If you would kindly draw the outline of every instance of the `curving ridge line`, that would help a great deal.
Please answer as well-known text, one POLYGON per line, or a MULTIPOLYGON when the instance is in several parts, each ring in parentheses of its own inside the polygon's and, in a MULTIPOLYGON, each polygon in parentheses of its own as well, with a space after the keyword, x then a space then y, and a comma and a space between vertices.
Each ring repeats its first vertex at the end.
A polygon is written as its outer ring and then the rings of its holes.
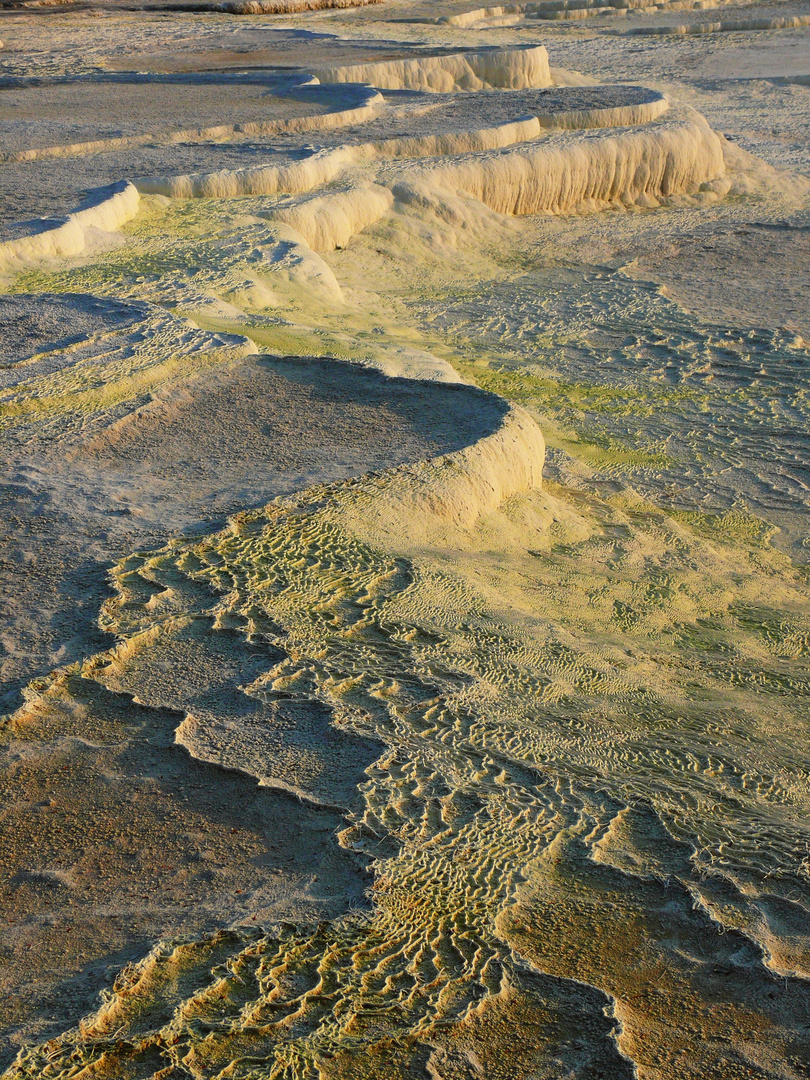
MULTIPOLYGON (((416 58, 407 62, 403 78, 462 90, 461 83, 476 72, 502 87, 523 88, 550 83, 547 53, 541 45, 528 48, 484 50, 480 52, 416 58)), ((137 213, 138 193, 128 181, 123 181, 124 188, 89 208, 75 211, 55 227, 0 243, 0 270, 49 257, 78 255, 87 249, 87 228, 115 230, 137 213)), ((167 135, 169 140, 196 139, 203 141, 235 133, 254 135, 323 130, 361 123, 372 118, 385 101, 374 87, 361 85, 356 88, 361 95, 361 101, 350 108, 316 116, 192 129, 167 135)), ((0 159, 8 162, 102 151, 144 144, 154 140, 154 134, 14 152, 0 159)), ((347 68, 329 69, 336 82, 350 82, 347 68)), ((322 79, 327 77, 327 69, 321 72, 322 79)), ((312 86, 319 81, 311 75, 312 86)))
MULTIPOLYGON (((431 201, 425 187, 455 191, 478 200, 497 212, 513 215, 566 212, 623 204, 656 205, 661 198, 688 192, 722 177, 725 171, 721 140, 698 113, 685 109, 667 122, 623 131, 596 139, 570 139, 563 145, 524 142, 512 145, 516 138, 535 137, 543 125, 538 117, 467 136, 434 136, 412 142, 396 140, 343 148, 283 167, 138 181, 140 191, 184 197, 275 193, 279 191, 306 192, 333 179, 350 166, 391 152, 447 149, 490 144, 490 151, 409 166, 409 178, 394 173, 386 177, 354 178, 342 192, 313 195, 276 211, 273 218, 294 228, 314 250, 329 250, 345 244, 354 234, 383 217, 397 198, 403 202, 431 201)), ((138 189, 126 180, 107 201, 76 213, 57 228, 0 244, 0 267, 51 256, 78 254, 86 248, 85 228, 115 229, 138 212, 138 189)), ((630 106, 638 115, 647 109, 652 117, 669 107, 662 97, 646 105, 630 106)))
MULTIPOLYGON (((503 213, 533 213, 623 201, 641 201, 692 189, 705 177, 723 173, 722 143, 708 125, 693 114, 685 113, 672 122, 647 131, 625 132, 607 138, 571 140, 560 147, 541 145, 418 167, 420 178, 390 186, 357 186, 341 193, 344 228, 352 229, 354 206, 371 215, 391 205, 395 197, 403 201, 428 201, 443 191, 477 198, 503 213)), ((522 410, 511 407, 496 431, 460 451, 414 466, 404 466, 374 479, 367 499, 363 500, 363 480, 358 481, 357 511, 372 530, 399 532, 406 521, 410 536, 418 543, 420 529, 427 533, 436 525, 470 526, 482 511, 495 507, 508 496, 540 484, 545 446, 539 428, 522 410)), ((452 975, 462 988, 471 985, 469 1009, 482 991, 492 997, 506 993, 519 967, 508 949, 494 938, 459 920, 448 935, 444 926, 438 928, 461 959, 452 975)), ((164 1049, 180 1041, 173 1029, 144 1036, 138 1029, 131 1044, 120 1037, 125 1018, 122 1002, 128 997, 137 1004, 141 987, 134 977, 128 985, 117 985, 95 1017, 79 1030, 91 1071, 109 1055, 131 1052, 138 1037, 164 1049)), ((323 195, 314 216, 315 199, 301 204, 309 217, 337 220, 335 196, 323 195)), ((49 1071, 71 1055, 70 1039, 43 1048, 49 1071)), ((509 795, 521 793, 520 785, 493 759, 491 785, 500 784, 509 795)), ((465 719, 461 715, 456 724, 448 724, 447 745, 459 754, 450 763, 464 762, 465 744, 449 740, 465 719)), ((337 950, 325 950, 317 937, 311 949, 317 963, 333 958, 337 950)), ((151 961, 169 948, 159 944, 137 972, 148 983, 151 961)), ((484 866, 477 884, 502 877, 484 866)), ((534 853, 540 840, 527 829, 527 848, 534 853)), ((437 994, 436 1013, 454 1014, 437 994)), ((512 861, 520 868, 528 857, 518 848, 512 861)), ((347 966, 345 1000, 350 1000, 352 970, 347 966)), ((623 1035, 621 1022, 612 1036, 621 1050, 623 1035)), ((348 629, 361 641, 365 623, 348 629)), ((468 762, 480 769, 480 759, 469 753, 468 762)), ((194 944, 182 947, 192 963, 194 944)), ((126 196, 131 184, 115 194, 126 196)), ((407 698, 402 706, 391 696, 404 715, 407 698)), ((67 1060, 65 1076, 75 1065, 67 1060)), ((172 946, 171 959, 182 950, 172 946)), ((234 963, 228 969, 239 977, 234 963)))
POLYGON ((460 190, 500 213, 518 215, 566 211, 577 207, 621 203, 630 204, 694 190, 699 184, 723 175, 724 164, 721 140, 698 113, 688 110, 668 123, 595 138, 570 139, 561 145, 544 143, 522 146, 509 152, 422 166, 423 175, 442 187, 460 190))
POLYGON ((385 0, 227 0, 214 6, 212 10, 239 15, 288 15, 328 9, 341 9, 381 4, 385 0))
POLYGON ((463 28, 472 27, 485 23, 492 25, 511 25, 525 18, 553 21, 586 19, 590 17, 623 16, 638 14, 700 10, 755 2, 755 0, 531 0, 527 2, 482 7, 437 19, 437 23, 463 28))
POLYGON ((140 198, 137 188, 126 179, 112 186, 111 192, 93 205, 74 211, 55 227, 0 243, 0 269, 12 270, 24 264, 54 257, 81 255, 87 248, 88 230, 115 231, 138 213, 140 198))
POLYGON ((337 147, 324 152, 316 152, 309 158, 281 166, 256 166, 243 169, 137 179, 133 182, 141 193, 160 194, 170 197, 228 197, 284 193, 303 193, 328 183, 351 166, 386 158, 407 157, 411 158, 472 152, 495 148, 537 137, 541 127, 534 117, 475 131, 426 136, 415 136, 337 147))
POLYGON ((122 149, 149 144, 157 140, 166 143, 213 140, 236 134, 267 135, 326 130, 363 123, 373 118, 386 103, 377 88, 417 90, 427 92, 450 92, 485 89, 523 89, 550 86, 552 81, 546 49, 541 45, 515 48, 499 48, 434 56, 425 56, 340 67, 315 69, 297 89, 322 85, 350 84, 358 100, 349 107, 321 114, 286 119, 212 125, 162 133, 154 132, 0 153, 0 162, 12 163, 122 149))
POLYGON ((810 15, 802 16, 721 20, 708 23, 684 24, 665 26, 635 27, 626 32, 632 35, 674 35, 678 36, 703 35, 714 33, 777 30, 802 28, 810 25, 810 15))
MULTIPOLYGON (((465 528, 485 509, 495 507, 505 498, 540 483, 544 452, 543 436, 529 416, 518 408, 509 408, 494 431, 469 446, 439 458, 315 489, 313 503, 308 493, 276 503, 281 517, 287 517, 294 531, 316 522, 308 508, 333 499, 344 507, 349 521, 353 511, 363 517, 365 527, 397 531, 406 522, 414 539, 448 522, 465 528), (417 534, 410 527, 417 521, 417 534)), ((83 1064, 100 1075, 112 1076, 121 1055, 159 1052, 179 1040, 164 1040, 165 1010, 146 1009, 132 1030, 129 1009, 150 996, 150 972, 160 981, 160 972, 151 967, 154 956, 175 955, 176 943, 160 942, 143 961, 118 980, 111 992, 104 995, 99 1009, 73 1030, 47 1044, 22 1048, 7 1077, 40 1076, 46 1055, 48 1075, 69 1076, 70 1058, 77 1043, 82 1046, 83 1064)), ((172 633, 175 616, 127 602, 126 578, 132 564, 128 559, 113 572, 119 595, 105 608, 104 626, 116 627, 117 645, 68 670, 58 671, 30 687, 24 709, 48 705, 49 696, 60 692, 70 676, 95 680, 112 691, 141 700, 116 679, 129 660, 172 633), (149 625, 139 625, 139 616, 145 615, 149 625)), ((501 988, 500 970, 515 966, 509 949, 478 927, 483 913, 476 909, 474 933, 481 943, 480 958, 464 962, 452 981, 474 999, 483 992, 497 996, 501 988)), ((336 987, 350 1008, 368 997, 352 967, 337 973, 336 987)), ((428 1018, 433 1011, 464 1015, 460 1005, 432 992, 421 1011, 428 1018)), ((384 558, 381 575, 373 566, 368 581, 360 579, 374 601, 387 587, 389 561, 384 558)), ((175 737, 195 757, 206 760, 194 738, 190 714, 181 722, 175 737)), ((236 516, 222 534, 240 543, 242 532, 250 543, 252 513, 236 516)), ((346 1020, 344 1008, 342 1019, 317 1025, 312 1037, 328 1047, 346 1020)), ((208 947, 205 938, 187 942, 181 966, 193 967, 208 947)), ((300 657, 286 656, 266 677, 283 679, 285 668, 294 669, 300 657)), ((351 930, 338 919, 328 931, 338 940, 351 943, 351 930)), ((261 676, 258 683, 242 690, 258 698, 274 684, 261 676)), ((330 805, 318 791, 295 792, 321 806, 330 805)), ((224 961, 240 941, 239 930, 227 937, 224 961)), ((362 626, 376 611, 372 607, 357 606, 362 626)), ((412 928, 394 923, 387 931, 407 935, 412 928)), ((463 389, 483 400, 494 396, 473 387, 463 389)), ((271 775, 259 778, 263 786, 283 786, 271 775)), ((357 942, 363 957, 367 935, 363 930, 357 942)), ((344 806, 334 806, 346 815, 347 833, 354 828, 344 806)), ((321 950, 316 940, 312 950, 318 963, 321 950)), ((165 996, 170 1008, 178 987, 165 996)), ((340 842, 351 849, 353 841, 348 836, 340 842)), ((415 939, 423 930, 418 924, 412 932, 415 939)), ((299 1054, 302 1047, 291 1044, 290 1051, 299 1054)), ((294 1043, 304 1042, 296 1029, 294 1043)), ((356 645, 350 634, 347 643, 351 649, 356 645)), ((350 556, 356 546, 348 539, 350 556)), ((188 981, 181 980, 181 996, 188 981)), ((403 740, 390 738, 393 747, 403 740)), ((358 569, 350 563, 348 573, 358 569)), ((362 628, 358 638, 362 649, 362 628)))
POLYGON ((648 101, 625 105, 543 112, 539 110, 524 118, 474 130, 418 136, 404 136, 354 145, 344 145, 283 166, 256 166, 243 169, 137 179, 133 182, 141 193, 179 197, 218 198, 279 193, 300 194, 330 182, 352 166, 388 159, 441 157, 484 152, 535 140, 546 130, 567 130, 640 125, 655 120, 670 107, 664 94, 651 94, 648 101))
POLYGON ((547 51, 543 46, 529 45, 434 56, 423 56, 343 66, 316 68, 312 73, 324 83, 367 83, 382 89, 401 89, 428 92, 451 92, 455 90, 510 89, 551 86, 552 82, 547 51))
MULTIPOLYGON (((267 135, 327 130, 362 123, 373 118, 384 103, 382 96, 371 87, 357 86, 359 102, 351 107, 321 114, 286 119, 214 125, 162 133, 148 133, 1 153, 0 162, 11 163, 39 160, 44 158, 65 157, 123 149, 151 144, 157 141, 166 144, 185 142, 205 142, 236 134, 267 135)), ((303 86, 318 86, 317 80, 313 80, 303 86)))
POLYGON ((380 486, 374 501, 362 507, 365 526, 400 536, 406 531, 412 542, 419 542, 447 523, 462 529, 471 528, 481 514, 495 509, 511 496, 542 486, 542 472, 545 460, 545 442, 540 428, 528 413, 518 406, 510 404, 499 426, 495 431, 462 449, 423 463, 402 466, 392 471, 380 486))
MULTIPOLYGON (((397 197, 406 202, 424 197, 424 183, 477 198, 493 210, 508 214, 556 213, 619 204, 655 205, 661 197, 689 191, 724 174, 720 140, 697 113, 684 114, 674 122, 636 131, 638 125, 651 124, 669 107, 664 95, 652 95, 649 100, 616 106, 543 112, 477 131, 396 138, 343 147, 289 165, 174 177, 148 178, 135 183, 140 191, 179 197, 286 193, 305 193, 329 182, 354 165, 401 157, 467 155, 421 167, 416 181, 396 175, 351 180, 344 191, 314 196, 276 211, 276 219, 296 229, 313 249, 326 250, 345 244, 353 235, 386 214, 397 197), (580 139, 561 146, 527 145, 545 130, 617 126, 625 125, 628 130, 595 141, 580 139), (526 148, 504 150, 524 143, 526 148)), ((446 92, 460 89, 544 87, 553 81, 543 46, 525 46, 320 69, 320 78, 336 83, 366 78, 381 86, 446 92)), ((0 268, 55 255, 75 255, 86 249, 87 228, 116 229, 137 211, 137 190, 128 182, 108 200, 74 213, 55 228, 0 244, 0 268)), ((227 131, 259 133, 324 129, 371 119, 385 102, 377 89, 365 84, 361 103, 352 109, 311 117, 232 126, 227 131)), ((195 138, 220 137, 227 128, 196 129, 195 138)), ((20 152, 43 155, 74 151, 69 147, 20 152)))
POLYGON ((375 183, 361 177, 339 192, 312 195, 275 211, 274 219, 294 228, 314 250, 329 250, 344 245, 351 236, 381 218, 396 200, 406 205, 431 206, 448 194, 476 199, 498 213, 518 216, 542 213, 561 213, 627 205, 657 206, 662 198, 692 192, 723 177, 725 166, 721 140, 701 116, 685 109, 671 121, 598 138, 570 138, 562 145, 529 143, 505 150, 410 166, 406 175, 392 165, 385 180, 375 183))

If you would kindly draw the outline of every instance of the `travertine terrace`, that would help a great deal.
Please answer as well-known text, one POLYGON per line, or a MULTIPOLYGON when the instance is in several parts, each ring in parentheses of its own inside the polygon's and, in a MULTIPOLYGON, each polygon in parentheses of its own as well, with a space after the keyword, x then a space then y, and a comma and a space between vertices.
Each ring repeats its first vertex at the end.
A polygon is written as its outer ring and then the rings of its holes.
POLYGON ((0 4, 0 772, 2 776, 0 1068, 4 1080, 594 1080, 797 1080, 810 1074, 810 748, 810 591, 807 284, 810 259, 810 5, 807 0, 542 0, 477 8, 464 0, 18 1, 0 4))

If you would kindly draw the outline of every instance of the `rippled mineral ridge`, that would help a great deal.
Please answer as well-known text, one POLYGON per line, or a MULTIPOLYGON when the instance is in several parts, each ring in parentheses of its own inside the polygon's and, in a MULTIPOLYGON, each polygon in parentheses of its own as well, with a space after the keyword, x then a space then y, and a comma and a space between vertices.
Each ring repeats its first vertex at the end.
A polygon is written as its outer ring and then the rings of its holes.
POLYGON ((744 3, 541 0, 473 10, 471 2, 255 2, 194 8, 93 0, 85 7, 3 9, 0 98, 2 224, 0 687, 2 698, 2 1064, 4 1080, 475 1080, 715 1080, 810 1076, 810 915, 808 279, 810 268, 810 8, 805 0, 744 3))

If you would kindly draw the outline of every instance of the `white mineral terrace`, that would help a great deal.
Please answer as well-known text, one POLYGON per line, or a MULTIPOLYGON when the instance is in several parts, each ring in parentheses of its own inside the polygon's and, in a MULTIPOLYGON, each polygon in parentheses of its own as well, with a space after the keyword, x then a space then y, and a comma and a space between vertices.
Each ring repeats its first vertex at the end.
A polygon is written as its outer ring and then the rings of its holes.
POLYGON ((5 1080, 799 1080, 810 1069, 810 754, 806 737, 810 687, 810 353, 810 0, 541 0, 477 8, 463 0, 18 0, 0 3, 0 831, 0 1076, 5 1080))

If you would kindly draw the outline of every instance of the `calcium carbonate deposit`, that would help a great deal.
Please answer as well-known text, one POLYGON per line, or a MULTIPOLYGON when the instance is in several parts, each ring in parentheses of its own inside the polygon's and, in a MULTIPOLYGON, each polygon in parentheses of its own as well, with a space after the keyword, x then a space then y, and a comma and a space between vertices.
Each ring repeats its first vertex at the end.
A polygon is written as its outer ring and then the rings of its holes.
POLYGON ((0 1069, 4 1080, 754 1080, 810 1076, 810 405, 807 286, 810 269, 810 6, 807 0, 545 1, 476 9, 461 0, 39 3, 4 5, 0 70, 0 694, 2 749, 0 1069))

